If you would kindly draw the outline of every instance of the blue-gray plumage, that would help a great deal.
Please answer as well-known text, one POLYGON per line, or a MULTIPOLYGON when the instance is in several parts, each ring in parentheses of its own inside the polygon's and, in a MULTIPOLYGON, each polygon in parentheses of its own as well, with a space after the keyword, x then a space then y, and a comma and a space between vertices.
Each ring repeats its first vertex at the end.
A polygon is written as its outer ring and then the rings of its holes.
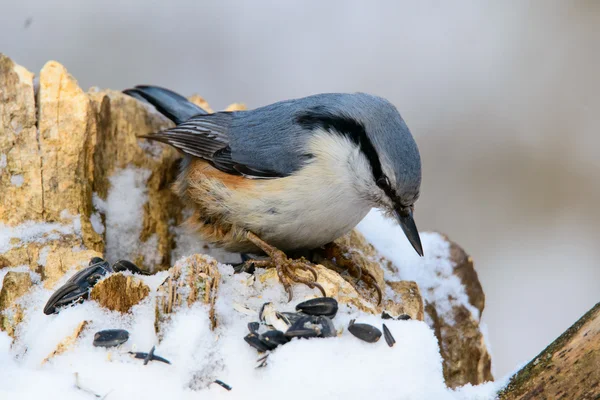
POLYGON ((396 217, 416 251, 422 256, 421 243, 412 217, 414 202, 418 199, 421 180, 421 163, 418 148, 408 128, 396 108, 385 99, 362 93, 351 94, 331 93, 284 101, 248 111, 208 113, 174 92, 151 86, 139 86, 124 92, 134 97, 148 101, 176 123, 176 127, 144 137, 172 145, 186 156, 185 167, 177 182, 177 192, 198 212, 193 218, 201 237, 231 250, 251 252, 259 247, 274 258, 273 252, 257 242, 255 235, 282 250, 310 249, 325 245, 351 230, 372 207, 379 207, 396 217))

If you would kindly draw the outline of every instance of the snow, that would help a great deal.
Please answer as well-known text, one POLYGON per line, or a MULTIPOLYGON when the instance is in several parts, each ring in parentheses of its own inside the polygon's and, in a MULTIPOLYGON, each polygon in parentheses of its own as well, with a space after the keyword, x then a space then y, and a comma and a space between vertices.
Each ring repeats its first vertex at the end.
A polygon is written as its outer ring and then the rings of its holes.
POLYGON ((41 223, 30 221, 25 222, 15 227, 11 227, 0 223, 0 254, 8 251, 13 247, 13 243, 22 244, 35 242, 40 243, 59 238, 59 233, 64 235, 68 234, 81 233, 77 226, 80 226, 79 215, 73 218, 73 225, 65 225, 57 223, 41 223))
POLYGON ((153 234, 144 242, 140 242, 140 253, 143 254, 144 262, 145 265, 158 265, 161 263, 162 257, 158 249, 158 234, 153 234))
POLYGON ((46 266, 47 258, 48 255, 51 249, 49 246, 44 246, 40 251, 39 256, 37 261, 38 265, 42 266, 46 266))
POLYGON ((13 119, 10 124, 14 134, 18 136, 21 132, 23 128, 22 124, 21 124, 15 119, 13 119))
POLYGON ((18 175, 12 175, 11 178, 11 184, 17 187, 21 187, 22 186, 24 182, 24 178, 23 175, 16 174, 18 175))
POLYGON ((93 204, 96 209, 97 209, 99 214, 100 213, 105 214, 107 210, 107 205, 106 201, 101 198, 97 193, 94 193, 92 197, 93 204))
MULTIPOLYGON (((0 331, 0 399, 91 399, 95 393, 108 399, 261 399, 362 399, 374 396, 383 399, 487 400, 492 398, 504 381, 450 390, 444 384, 441 358, 436 337, 425 322, 385 320, 397 343, 391 349, 383 339, 374 344, 361 342, 345 329, 351 319, 381 327, 383 320, 342 303, 333 322, 340 333, 336 338, 295 340, 271 352, 264 368, 255 369, 259 354, 242 339, 248 333, 247 324, 258 319, 257 313, 263 303, 271 301, 279 311, 293 311, 295 304, 318 295, 315 291, 300 285, 294 285, 294 300, 288 304, 287 295, 280 284, 272 281, 262 282, 263 270, 257 270, 256 275, 234 274, 231 265, 219 264, 221 279, 215 308, 218 322, 216 331, 210 331, 208 306, 200 303, 178 308, 161 331, 164 335, 160 344, 155 331, 155 290, 167 277, 166 271, 150 276, 137 276, 152 288, 151 294, 127 314, 109 311, 90 300, 49 316, 43 314, 42 309, 53 291, 37 285, 19 300, 25 310, 24 319, 18 329, 18 339, 11 346, 11 339, 0 331), (130 334, 129 340, 119 348, 108 349, 92 347, 94 333, 104 329, 126 329, 130 334), (44 359, 84 320, 89 321, 87 328, 68 350, 44 363, 44 359), (131 351, 147 352, 156 345, 156 354, 171 361, 172 365, 151 361, 147 366, 127 353, 131 351), (213 383, 217 378, 233 387, 230 392, 213 383), (76 373, 81 389, 76 388, 76 373)), ((378 250, 398 267, 398 272, 386 272, 386 280, 408 279, 417 281, 427 299, 449 309, 448 295, 468 304, 462 285, 452 279, 447 243, 438 234, 421 234, 426 257, 418 258, 398 227, 374 210, 358 227, 378 250)), ((129 237, 138 237, 141 220, 139 216, 146 199, 144 184, 149 174, 130 168, 117 173, 111 180, 112 187, 105 202, 96 197, 94 203, 99 212, 105 213, 107 235, 116 233, 118 243, 111 242, 112 257, 139 243, 129 237)), ((22 241, 36 241, 53 230, 75 230, 56 224, 28 224, 14 228, 0 227, 0 251, 10 245, 8 237, 17 237, 22 241)), ((177 231, 179 254, 207 250, 196 242, 185 242, 185 232, 177 231)), ((64 276, 54 289, 65 282, 76 271, 72 270, 64 276)), ((26 266, 0 269, 0 275, 8 270, 27 270, 26 266)))
POLYGON ((41 279, 40 280, 40 275, 31 271, 27 265, 19 265, 21 266, 9 267, 0 269, 0 289, 2 286, 2 284, 5 277, 8 272, 29 272, 30 275, 33 283, 39 283, 41 279))
MULTIPOLYGON (((106 234, 106 259, 112 262, 128 257, 133 249, 138 249, 142 244, 139 238, 143 227, 143 209, 148 200, 146 184, 151 172, 145 169, 130 166, 115 173, 110 179, 111 184, 106 201, 94 194, 94 204, 97 210, 105 214, 106 234)), ((154 259, 156 255, 147 255, 148 259, 154 259)))
POLYGON ((510 377, 510 375, 494 382, 486 382, 486 383, 474 386, 470 384, 464 386, 455 391, 456 399, 459 400, 490 400, 495 398, 495 394, 501 389, 507 385, 510 377))
POLYGON ((2 153, 1 155, 0 153, 0 171, 6 167, 7 165, 7 159, 6 155, 2 153))
POLYGON ((435 302, 437 312, 443 316, 446 322, 450 324, 454 323, 453 316, 451 312, 453 303, 459 303, 465 306, 472 314, 475 319, 479 319, 479 311, 469 301, 464 287, 457 276, 453 275, 453 266, 450 260, 450 251, 449 244, 439 233, 420 233, 425 257, 419 257, 406 238, 400 226, 392 220, 385 217, 380 210, 372 210, 359 224, 357 228, 378 251, 382 255, 391 261, 398 270, 397 274, 384 269, 386 280, 407 280, 416 281, 426 302, 435 302))
POLYGON ((102 220, 100 213, 96 212, 95 212, 91 214, 90 219, 91 225, 95 232, 101 235, 103 234, 105 229, 102 220))
MULTIPOLYGON (((492 347, 491 343, 489 339, 489 330, 488 325, 484 322, 479 321, 479 329, 482 334, 485 346, 486 346, 487 351, 490 356, 492 360, 494 360, 494 356, 492 347)), ((492 363, 491 370, 493 376, 496 376, 495 365, 496 364, 492 363)))
MULTIPOLYGON (((57 315, 46 316, 41 311, 52 291, 37 286, 20 300, 26 309, 24 322, 20 326, 19 340, 9 348, 10 339, 0 332, 0 362, 6 372, 0 375, 0 398, 23 399, 49 398, 86 399, 91 395, 75 387, 75 372, 82 387, 109 399, 143 398, 147 399, 186 398, 220 399, 273 398, 305 399, 308 391, 312 399, 362 399, 377 393, 378 397, 388 399, 488 399, 497 388, 496 384, 479 387, 468 387, 455 391, 446 388, 442 377, 442 362, 434 332, 422 321, 384 321, 398 342, 390 349, 383 339, 374 344, 365 343, 352 336, 345 328, 351 318, 381 327, 382 321, 379 316, 366 314, 342 304, 333 324, 343 332, 337 338, 302 340, 294 340, 270 353, 266 368, 256 369, 258 353, 244 342, 243 338, 248 332, 246 324, 258 318, 235 310, 240 306, 257 311, 264 302, 271 301, 279 311, 293 311, 294 304, 315 295, 309 288, 294 286, 294 301, 287 304, 285 292, 276 282, 261 283, 260 275, 234 274, 231 266, 219 264, 222 279, 216 306, 218 329, 210 332, 207 306, 197 303, 191 307, 182 307, 174 314, 165 330, 162 342, 158 343, 154 328, 154 299, 153 294, 125 315, 103 309, 91 300, 63 310, 57 315), (127 329, 131 337, 120 349, 104 349, 92 347, 93 336, 96 331, 112 328, 127 329), (68 351, 42 364, 64 337, 70 336, 82 320, 90 321, 88 327, 68 351), (144 367, 141 360, 132 358, 126 351, 148 351, 154 344, 157 354, 171 361, 172 365, 153 362, 144 367), (211 382, 220 379, 233 387, 231 393, 211 382)), ((140 277, 154 290, 166 277, 166 271, 153 276, 140 277)), ((63 284, 71 273, 62 278, 63 284)))

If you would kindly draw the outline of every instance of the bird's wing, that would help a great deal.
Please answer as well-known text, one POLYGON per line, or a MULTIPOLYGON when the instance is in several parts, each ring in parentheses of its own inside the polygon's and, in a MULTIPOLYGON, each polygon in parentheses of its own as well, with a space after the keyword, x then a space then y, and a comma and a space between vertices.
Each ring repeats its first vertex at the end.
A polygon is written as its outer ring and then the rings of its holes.
POLYGON ((145 135, 141 137, 171 145, 185 154, 206 160, 218 169, 229 174, 242 175, 249 178, 262 179, 282 177, 287 175, 272 170, 256 168, 235 160, 232 154, 228 132, 233 118, 233 113, 221 112, 213 114, 195 116, 173 128, 149 135, 145 135))

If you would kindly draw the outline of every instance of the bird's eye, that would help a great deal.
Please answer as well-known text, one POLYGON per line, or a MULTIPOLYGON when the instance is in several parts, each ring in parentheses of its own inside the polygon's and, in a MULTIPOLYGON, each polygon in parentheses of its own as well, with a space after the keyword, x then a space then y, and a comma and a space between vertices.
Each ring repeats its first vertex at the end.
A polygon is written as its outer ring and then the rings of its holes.
POLYGON ((385 187, 390 187, 390 182, 387 176, 381 176, 383 177, 378 178, 376 182, 377 185, 382 188, 385 187))

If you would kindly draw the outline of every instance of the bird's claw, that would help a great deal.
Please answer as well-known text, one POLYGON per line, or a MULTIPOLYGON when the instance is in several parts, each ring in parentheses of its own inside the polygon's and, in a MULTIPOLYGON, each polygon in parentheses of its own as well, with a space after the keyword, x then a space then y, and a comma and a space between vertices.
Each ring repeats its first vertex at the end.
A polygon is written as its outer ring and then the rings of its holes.
POLYGON ((267 244, 254 234, 249 231, 248 239, 267 254, 271 258, 268 260, 248 260, 246 263, 255 267, 270 268, 276 268, 279 279, 288 295, 288 301, 292 301, 293 293, 290 281, 307 285, 311 289, 318 288, 324 297, 326 297, 326 293, 323 287, 317 281, 318 275, 312 264, 303 258, 299 259, 290 259, 281 251, 267 244), (300 270, 310 273, 313 279, 302 277, 295 270, 300 270))

